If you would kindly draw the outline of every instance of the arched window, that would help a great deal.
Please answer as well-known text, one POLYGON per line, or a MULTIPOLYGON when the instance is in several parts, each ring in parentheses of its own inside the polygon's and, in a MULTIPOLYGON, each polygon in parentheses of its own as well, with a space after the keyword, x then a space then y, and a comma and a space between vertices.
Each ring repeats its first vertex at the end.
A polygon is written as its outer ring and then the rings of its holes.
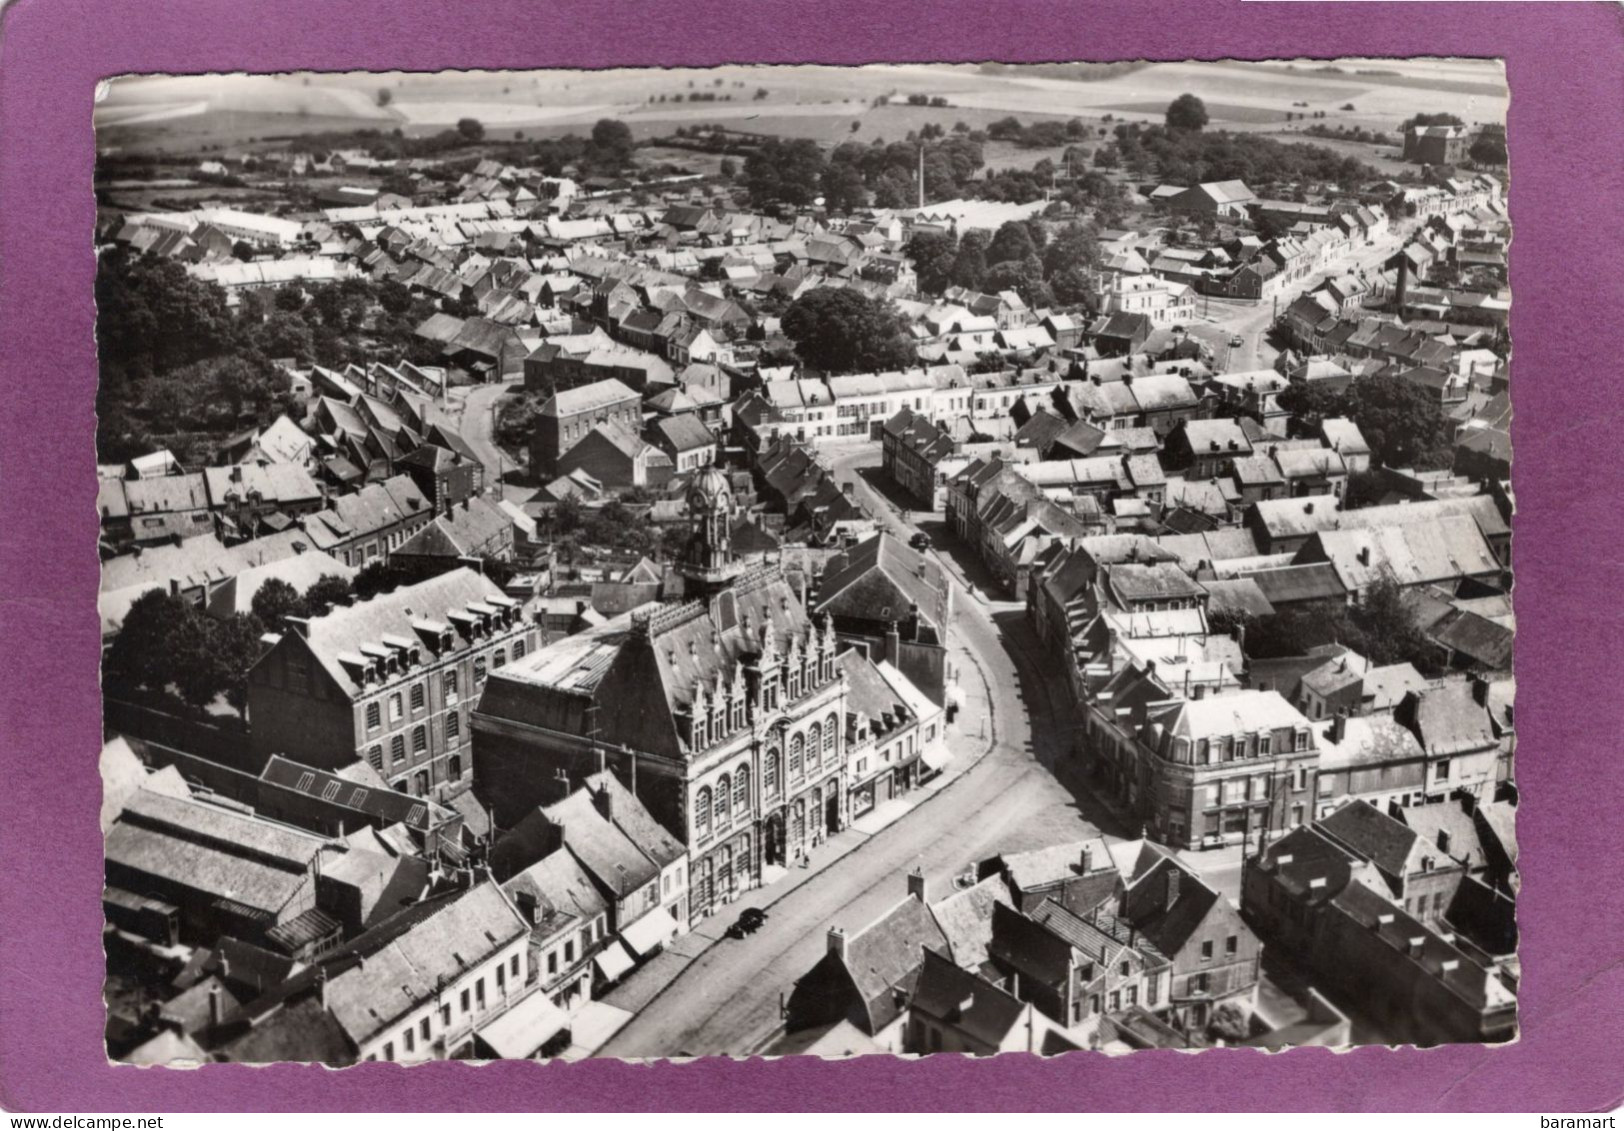
POLYGON ((792 781, 798 780, 804 775, 804 736, 797 734, 790 739, 789 754, 789 776, 792 781))
POLYGON ((780 788, 782 775, 781 770, 781 753, 775 748, 769 750, 764 761, 764 778, 763 787, 765 796, 770 798, 778 795, 780 788))
POLYGON ((807 740, 808 747, 807 758, 809 772, 816 772, 820 763, 822 725, 815 722, 808 731, 807 740))
POLYGON ((748 768, 741 768, 736 772, 734 790, 734 810, 742 815, 748 815, 750 808, 750 794, 749 789, 750 777, 748 768))
POLYGON ((712 795, 711 790, 707 787, 699 789, 696 799, 693 822, 696 834, 700 836, 706 835, 710 831, 712 795))
POLYGON ((516 639, 513 645, 513 658, 516 660, 522 658, 525 654, 526 647, 524 639, 516 639))
POLYGON ((731 794, 731 784, 729 776, 724 773, 719 780, 716 793, 714 811, 716 821, 719 826, 728 820, 730 814, 731 794))
POLYGON ((837 719, 835 714, 831 713, 825 721, 824 726, 823 753, 831 757, 836 753, 836 741, 837 719))

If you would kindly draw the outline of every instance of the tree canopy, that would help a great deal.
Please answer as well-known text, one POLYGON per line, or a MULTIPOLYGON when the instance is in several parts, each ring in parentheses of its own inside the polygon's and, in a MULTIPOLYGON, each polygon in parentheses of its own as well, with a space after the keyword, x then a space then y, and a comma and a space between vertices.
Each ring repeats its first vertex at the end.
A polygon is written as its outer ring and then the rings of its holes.
POLYGON ((1279 395, 1278 404, 1295 415, 1297 428, 1313 432, 1323 419, 1346 416, 1358 427, 1381 466, 1430 470, 1450 467, 1453 459, 1453 429, 1439 405, 1424 387, 1404 377, 1377 375, 1356 380, 1343 392, 1330 392, 1312 383, 1294 384, 1279 395))
POLYGON ((1407 132, 1412 128, 1431 126, 1464 126, 1465 122, 1459 117, 1451 113, 1443 112, 1435 113, 1418 113, 1403 122, 1398 129, 1401 134, 1407 132))
POLYGON ((1209 118, 1204 102, 1198 97, 1185 92, 1172 101, 1167 108, 1165 115, 1165 123, 1168 129, 1200 131, 1208 124, 1209 118))
POLYGON ((827 162, 821 149, 816 142, 809 139, 781 139, 774 137, 746 157, 743 178, 753 204, 759 206, 777 204, 804 206, 811 204, 820 191, 827 162))
POLYGON ((902 369, 916 362, 916 351, 901 317, 889 301, 870 298, 853 288, 818 288, 794 300, 781 319, 782 331, 795 343, 797 354, 806 364, 831 374, 902 369))

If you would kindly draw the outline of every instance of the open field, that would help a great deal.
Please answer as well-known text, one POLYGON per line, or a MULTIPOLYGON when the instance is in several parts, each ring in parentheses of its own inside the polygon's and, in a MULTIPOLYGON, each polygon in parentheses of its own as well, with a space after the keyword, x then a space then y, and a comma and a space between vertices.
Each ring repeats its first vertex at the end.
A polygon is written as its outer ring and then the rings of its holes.
POLYGON ((832 143, 849 138, 895 140, 927 123, 980 125, 1013 114, 1025 121, 1103 116, 1155 122, 1178 94, 1190 92, 1206 101, 1214 128, 1275 132, 1287 112, 1325 113, 1319 121, 1390 131, 1416 111, 1451 112, 1469 122, 1503 121, 1508 102, 1501 65, 1493 60, 1343 60, 1334 64, 1340 73, 1319 70, 1325 63, 1158 63, 1098 81, 1074 81, 1011 70, 991 75, 969 65, 915 64, 849 68, 819 66, 725 67, 712 69, 241 76, 145 77, 115 81, 95 112, 104 145, 157 150, 246 143, 252 137, 361 127, 429 134, 452 126, 458 118, 477 117, 495 136, 582 133, 601 116, 624 119, 639 138, 655 137, 680 125, 710 122, 832 143), (881 95, 903 100, 910 94, 946 98, 950 107, 872 106, 881 95), (718 101, 691 103, 694 93, 716 94, 718 101))
MULTIPOLYGON (((1284 122, 1288 111, 1279 107, 1243 106, 1214 101, 1204 101, 1205 106, 1211 119, 1229 126, 1284 122)), ((1166 112, 1166 101, 1147 102, 1111 105, 1101 108, 1118 115, 1125 114, 1135 117, 1162 118, 1166 112)))

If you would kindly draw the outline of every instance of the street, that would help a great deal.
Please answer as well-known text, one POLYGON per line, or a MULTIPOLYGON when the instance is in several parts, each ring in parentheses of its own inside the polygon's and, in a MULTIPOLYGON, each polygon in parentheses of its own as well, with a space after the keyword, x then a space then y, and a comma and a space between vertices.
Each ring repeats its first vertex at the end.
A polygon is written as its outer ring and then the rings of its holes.
POLYGON ((1278 352, 1265 339, 1277 313, 1284 310, 1301 295, 1332 276, 1373 272, 1402 246, 1405 236, 1396 226, 1372 245, 1359 247, 1354 254, 1307 277, 1286 296, 1256 303, 1197 296, 1198 315, 1188 326, 1188 331, 1209 346, 1222 372, 1243 372, 1271 367, 1278 352), (1231 347, 1229 342, 1235 337, 1242 338, 1242 346, 1231 347))
POLYGON ((468 444, 486 468, 488 484, 502 484, 502 497, 517 502, 530 492, 507 481, 519 467, 498 448, 494 436, 494 411, 499 400, 505 395, 522 388, 522 382, 516 380, 511 382, 454 387, 449 391, 446 405, 432 404, 429 412, 430 418, 457 431, 468 444))

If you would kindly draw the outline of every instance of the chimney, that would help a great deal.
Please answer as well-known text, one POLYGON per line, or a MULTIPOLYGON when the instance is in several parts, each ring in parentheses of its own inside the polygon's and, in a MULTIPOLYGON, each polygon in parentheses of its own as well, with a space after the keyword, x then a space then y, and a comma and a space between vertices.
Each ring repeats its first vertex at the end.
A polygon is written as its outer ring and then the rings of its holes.
POLYGON ((559 767, 555 773, 554 779, 559 791, 559 799, 562 800, 568 797, 572 791, 568 772, 563 767, 559 767))
POLYGON ((1480 676, 1474 676, 1471 680, 1472 695, 1475 702, 1479 705, 1484 707, 1488 706, 1489 680, 1480 676))
POLYGON ((831 926, 827 934, 827 952, 844 962, 847 952, 847 940, 843 928, 831 926))
POLYGON ((1360 564, 1366 566, 1370 566, 1371 556, 1371 551, 1369 546, 1363 546, 1358 552, 1357 557, 1360 564))
POLYGON ((316 985, 319 1004, 325 1010, 328 1006, 328 978, 326 966, 318 966, 316 977, 316 985))
POLYGON ((180 579, 173 576, 170 580, 170 596, 177 597, 180 595, 181 587, 180 579))
POLYGON ((888 622, 882 650, 882 659, 894 665, 898 663, 900 652, 900 635, 897 623, 894 619, 888 622))
POLYGON ((290 615, 284 618, 289 629, 302 638, 308 639, 308 631, 310 618, 290 615))
POLYGON ((1081 851, 1080 858, 1080 865, 1081 873, 1086 875, 1092 871, 1092 851, 1090 845, 1084 845, 1081 851))
POLYGON ((224 1008, 222 988, 218 981, 209 988, 209 1015, 211 1027, 218 1027, 222 1024, 224 1008))
POLYGON ((1165 905, 1166 910, 1171 911, 1178 899, 1182 872, 1177 866, 1170 866, 1167 870, 1165 905))
POLYGON ((1345 740, 1346 724, 1346 716, 1339 712, 1332 717, 1329 733, 1330 742, 1340 745, 1345 740))
POLYGON ((926 881, 921 869, 917 866, 910 871, 907 877, 907 892, 910 897, 916 899, 922 904, 928 904, 926 881))
POLYGON ((1450 849, 1450 837, 1447 831, 1443 829, 1439 829, 1437 833, 1436 841, 1438 849, 1442 852, 1447 854, 1450 849))

